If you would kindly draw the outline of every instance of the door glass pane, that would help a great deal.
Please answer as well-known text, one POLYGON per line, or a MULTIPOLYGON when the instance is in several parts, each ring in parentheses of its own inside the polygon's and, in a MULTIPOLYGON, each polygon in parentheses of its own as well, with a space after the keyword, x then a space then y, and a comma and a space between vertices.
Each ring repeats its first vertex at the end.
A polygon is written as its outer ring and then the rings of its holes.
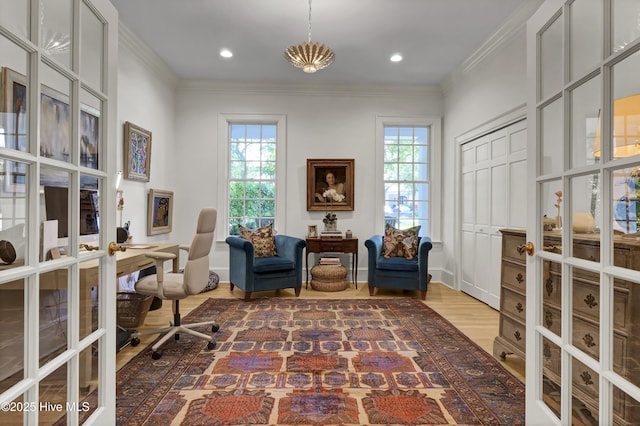
POLYGON ((613 91, 614 95, 613 108, 613 144, 615 147, 613 154, 613 158, 619 158, 637 155, 640 153, 640 82, 637 77, 637 73, 640 68, 640 53, 635 53, 614 66, 613 69, 613 91))
POLYGON ((79 393, 78 410, 80 419, 85 418, 97 408, 93 398, 89 399, 87 398, 91 392, 97 390, 99 377, 98 371, 99 363, 99 359, 98 342, 94 342, 94 344, 83 350, 79 355, 79 393))
POLYGON ((0 158, 0 241, 6 241, 4 250, 9 250, 5 253, 0 251, 0 259, 3 264, 2 269, 14 266, 23 266, 26 262, 26 257, 28 246, 28 228, 27 199, 25 189, 27 185, 29 165, 23 163, 0 158))
POLYGON ((541 45, 540 66, 540 77, 541 99, 545 99, 560 91, 563 85, 563 62, 562 47, 563 43, 562 32, 562 20, 560 16, 541 34, 540 41, 541 45))
POLYGON ((51 57, 62 65, 71 67, 71 34, 72 0, 40 0, 40 23, 41 27, 40 34, 41 46, 51 57))
POLYGON ((71 109, 69 103, 71 88, 70 81, 47 66, 42 66, 43 82, 41 89, 41 99, 40 106, 41 110, 40 129, 40 155, 53 159, 70 163, 72 159, 71 142, 71 109))
POLYGON ((638 351, 640 347, 640 334, 633 330, 633 323, 635 316, 637 304, 640 299, 640 284, 630 281, 614 280, 614 287, 613 311, 614 333, 614 357, 613 370, 620 375, 624 377, 636 386, 640 386, 640 355, 638 351))
POLYGON ((543 368, 541 372, 542 376, 543 393, 542 397, 543 401, 559 419, 561 408, 561 388, 560 384, 561 366, 561 351, 559 346, 547 339, 543 337, 542 352, 542 356, 543 368))
POLYGON ((57 410, 39 410, 39 424, 44 425, 50 425, 54 424, 66 413, 67 393, 68 386, 67 381, 67 375, 68 369, 67 364, 64 364, 46 377, 40 383, 39 401, 45 403, 49 403, 53 405, 60 404, 66 409, 61 411, 57 410))
POLYGON ((8 148, 26 152, 29 147, 27 109, 27 56, 23 50, 5 38, 0 35, 0 51, 9 53, 3 54, 0 80, 1 91, 0 108, 0 147, 8 148))
POLYGON ((640 402, 629 395, 614 385, 613 388, 613 413, 621 418, 632 419, 640 419, 640 402))
POLYGON ((79 228, 80 242, 88 243, 97 245, 101 229, 100 222, 100 200, 98 188, 98 179, 90 176, 81 175, 80 183, 81 187, 79 197, 80 207, 80 212, 79 217, 80 221, 79 228))
POLYGON ((612 171, 612 213, 613 225, 612 227, 614 234, 633 234, 640 231, 640 173, 635 166, 634 168, 625 168, 612 171))
POLYGON ((596 146, 596 131, 600 114, 601 102, 601 75, 596 76, 572 91, 571 96, 572 142, 571 146, 572 156, 572 167, 576 167, 594 164, 596 160, 600 158, 601 154, 601 146, 599 137, 596 146))
POLYGON ((601 223, 600 192, 600 183, 599 174, 592 174, 571 178, 571 220, 573 244, 573 249, 572 256, 592 261, 599 261, 600 242, 600 235, 598 231, 601 223))
MULTIPOLYGON (((0 394, 24 378, 23 362, 24 346, 25 341, 24 337, 27 332, 25 328, 25 312, 24 303, 25 299, 24 295, 25 283, 24 279, 0 284, 0 320, 4 326, 0 328, 0 394)), ((3 410, 0 410, 0 424, 12 424, 3 422, 3 417, 8 414, 3 410)))
POLYGON ((0 25, 5 26, 13 32, 27 38, 28 19, 28 1, 0 0, 0 25))
POLYGON ((94 169, 99 169, 100 165, 99 160, 103 151, 101 137, 101 101, 82 88, 80 94, 81 108, 80 117, 80 165, 94 169))
MULTIPOLYGON (((0 410, 0 424, 5 425, 22 425, 24 413, 16 410, 12 411, 8 410, 0 410)), ((10 402, 15 405, 22 404, 25 400, 24 395, 21 395, 10 402)))
POLYGON ((640 26, 639 22, 640 14, 640 0, 612 0, 612 7, 611 7, 613 18, 612 29, 613 27, 612 42, 612 50, 615 52, 622 50, 640 36, 640 26))
POLYGON ((556 262, 545 260, 543 263, 543 281, 541 287, 543 295, 543 315, 542 320, 544 328, 545 327, 559 336, 562 336, 561 323, 561 307, 562 291, 561 287, 562 275, 561 264, 556 262))
POLYGON ((540 170, 543 175, 550 174, 557 174, 562 172, 564 163, 563 134, 563 118, 562 99, 559 99, 544 107, 541 112, 541 138, 542 146, 540 170))
POLYGON ((81 20, 82 24, 81 45, 81 72, 82 80, 97 89, 101 90, 102 75, 104 51, 104 26, 98 17, 88 8, 84 2, 81 6, 81 20))
POLYGON ((68 333, 67 323, 68 323, 68 283, 69 271, 65 267, 64 269, 57 269, 40 275, 40 288, 39 333, 40 367, 67 349, 68 333))
MULTIPOLYGON (((562 219, 561 214, 563 206, 562 180, 554 180, 542 184, 541 191, 541 203, 540 208, 542 209, 541 214, 543 218, 543 228, 545 232, 555 231, 556 239, 554 243, 549 243, 545 241, 545 250, 554 251, 550 246, 555 243, 558 247, 561 247, 560 234, 558 231, 562 228, 562 219)), ((549 237, 549 235, 545 235, 545 239, 549 237)))
POLYGON ((41 262, 52 258, 52 248, 54 254, 57 247, 64 251, 64 247, 68 245, 69 230, 71 229, 70 203, 68 195, 69 179, 69 174, 49 167, 42 167, 40 175, 41 195, 41 207, 42 246, 39 254, 41 262))
POLYGON ((584 404, 583 400, 587 400, 592 404, 599 406, 599 375, 593 370, 575 358, 572 358, 572 393, 573 397, 572 402, 572 425, 598 426, 598 411, 590 408, 584 404))
POLYGON ((79 316, 80 320, 78 325, 79 329, 79 335, 80 339, 86 338, 89 334, 98 329, 99 307, 99 281, 98 279, 100 271, 98 259, 94 259, 80 264, 80 312, 79 316))
POLYGON ((571 3, 571 14, 571 36, 571 78, 574 79, 582 75, 596 66, 603 57, 603 31, 602 27, 603 21, 602 13, 603 9, 602 0, 582 0, 571 3))

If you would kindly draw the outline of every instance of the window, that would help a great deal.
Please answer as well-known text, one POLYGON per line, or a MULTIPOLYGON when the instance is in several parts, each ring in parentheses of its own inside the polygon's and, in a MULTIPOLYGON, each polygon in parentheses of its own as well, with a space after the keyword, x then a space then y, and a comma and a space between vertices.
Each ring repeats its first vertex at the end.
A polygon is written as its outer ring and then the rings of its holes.
POLYGON ((429 177, 429 127, 411 127, 384 126, 384 212, 385 222, 395 227, 403 229, 414 226, 421 225, 420 235, 428 235, 429 225, 429 206, 430 202, 429 191, 430 184, 429 177))
POLYGON ((279 194, 285 174, 283 157, 285 119, 281 116, 249 116, 241 115, 227 116, 220 116, 220 139, 227 142, 221 146, 220 159, 227 164, 220 163, 220 169, 227 170, 226 177, 219 181, 219 204, 220 223, 226 223, 225 235, 239 235, 239 225, 253 229, 273 223, 276 228, 278 212, 284 205, 281 199, 284 194, 279 194))
POLYGON ((230 124, 229 155, 229 235, 239 235, 238 224, 253 229, 275 222, 276 179, 276 126, 272 124, 230 124))

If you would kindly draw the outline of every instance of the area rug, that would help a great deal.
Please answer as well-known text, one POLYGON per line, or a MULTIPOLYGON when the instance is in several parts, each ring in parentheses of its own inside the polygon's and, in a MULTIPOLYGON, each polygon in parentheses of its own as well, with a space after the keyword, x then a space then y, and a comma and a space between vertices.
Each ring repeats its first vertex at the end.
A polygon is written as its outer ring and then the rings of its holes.
POLYGON ((214 336, 219 345, 212 351, 206 350, 206 341, 185 335, 165 345, 162 359, 153 361, 150 349, 144 350, 117 373, 117 422, 122 425, 380 425, 431 425, 454 424, 477 425, 524 425, 525 386, 489 354, 465 336, 450 323, 418 299, 315 300, 271 298, 248 302, 232 299, 208 299, 185 319, 186 323, 218 318, 221 328, 214 336))

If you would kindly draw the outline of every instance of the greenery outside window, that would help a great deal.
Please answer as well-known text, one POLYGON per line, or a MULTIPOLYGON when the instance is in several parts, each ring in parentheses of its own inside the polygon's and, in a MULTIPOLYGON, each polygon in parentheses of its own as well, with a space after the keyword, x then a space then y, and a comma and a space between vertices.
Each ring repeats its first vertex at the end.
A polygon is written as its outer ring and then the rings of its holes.
POLYGON ((385 222, 397 228, 404 229, 415 226, 421 225, 420 235, 429 235, 430 188, 429 171, 429 149, 430 129, 426 126, 384 126, 384 214, 385 222))
POLYGON ((230 235, 239 235, 239 225, 254 229, 275 222, 276 213, 277 151, 277 125, 272 123, 233 123, 229 123, 229 178, 228 231, 230 235))

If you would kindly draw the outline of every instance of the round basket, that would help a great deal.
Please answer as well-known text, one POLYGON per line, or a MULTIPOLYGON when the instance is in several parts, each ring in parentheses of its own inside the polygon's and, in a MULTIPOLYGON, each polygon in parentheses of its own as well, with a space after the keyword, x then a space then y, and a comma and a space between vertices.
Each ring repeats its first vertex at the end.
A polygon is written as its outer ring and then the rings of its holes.
POLYGON ((121 293, 117 293, 117 324, 126 329, 139 327, 143 324, 152 302, 153 302, 153 296, 134 293, 119 292, 121 293))
POLYGON ((331 292, 334 291, 341 291, 347 288, 348 284, 346 280, 347 272, 346 268, 342 265, 316 265, 310 270, 312 278, 311 286, 314 290, 331 292))

